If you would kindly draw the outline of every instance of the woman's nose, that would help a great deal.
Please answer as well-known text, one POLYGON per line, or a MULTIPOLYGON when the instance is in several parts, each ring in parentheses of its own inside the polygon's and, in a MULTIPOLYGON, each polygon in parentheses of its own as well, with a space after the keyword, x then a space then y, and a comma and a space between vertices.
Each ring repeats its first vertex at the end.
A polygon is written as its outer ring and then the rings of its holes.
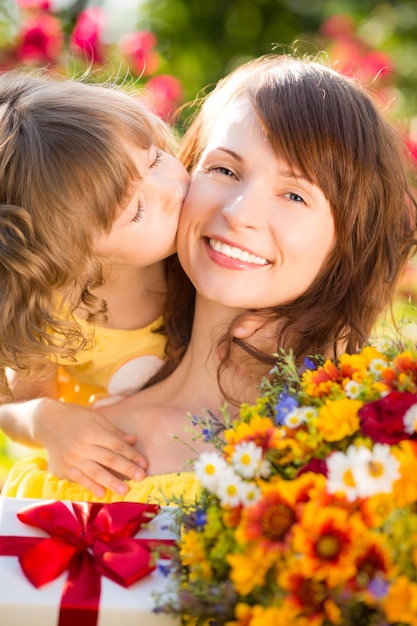
POLYGON ((222 211, 225 219, 232 228, 258 228, 262 223, 264 219, 264 211, 263 211, 261 195, 254 187, 247 187, 238 194, 228 198, 222 211))

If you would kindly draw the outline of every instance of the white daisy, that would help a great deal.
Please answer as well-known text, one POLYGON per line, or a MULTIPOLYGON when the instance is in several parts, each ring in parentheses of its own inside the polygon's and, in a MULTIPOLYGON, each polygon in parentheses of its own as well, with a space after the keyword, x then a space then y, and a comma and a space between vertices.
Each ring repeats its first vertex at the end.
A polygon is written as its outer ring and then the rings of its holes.
POLYGON ((349 380, 344 386, 345 392, 347 397, 351 399, 356 399, 359 395, 361 390, 361 386, 357 381, 353 380, 349 380))
POLYGON ((358 490, 356 481, 353 472, 354 466, 357 461, 357 448, 354 446, 350 446, 346 454, 342 452, 338 451, 330 455, 326 462, 328 472, 327 481, 327 489, 329 493, 343 493, 350 502, 354 501, 358 496, 358 490))
POLYGON ((235 446, 235 449, 232 458, 232 463, 236 472, 245 478, 251 479, 252 478, 259 473, 260 465, 262 461, 263 452, 261 447, 257 446, 253 441, 243 441, 235 446))
POLYGON ((389 444, 376 443, 371 451, 362 445, 360 449, 361 453, 360 462, 356 464, 353 470, 354 477, 358 487, 358 493, 360 497, 368 497, 380 493, 391 493, 393 482, 399 478, 399 461, 392 455, 389 444))
POLYGON ((252 482, 244 482, 241 486, 241 494, 242 504, 245 506, 249 506, 254 504, 260 500, 261 494, 260 490, 256 484, 252 482))
POLYGON ((307 406, 305 407, 298 407, 289 412, 285 417, 283 424, 290 428, 295 428, 311 420, 317 416, 317 410, 313 407, 307 406))
POLYGON ((414 404, 407 410, 403 417, 404 430, 407 434, 412 435, 417 432, 417 404, 414 404))
POLYGON ((262 478, 267 479, 270 475, 272 471, 272 467, 270 461, 264 459, 261 463, 259 469, 259 476, 262 478))
POLYGON ((222 505, 225 506, 235 507, 242 503, 244 491, 244 486, 245 484, 241 477, 229 466, 225 471, 224 470, 219 478, 219 480, 216 493, 220 500, 222 505))
POLYGON ((214 493, 217 491, 219 480, 219 476, 228 468, 226 461, 216 452, 203 452, 195 463, 194 466, 194 470, 197 477, 200 480, 203 487, 214 493))
POLYGON ((387 363, 384 359, 376 358, 378 359, 373 359, 369 365, 369 369, 371 373, 378 375, 381 375, 382 371, 387 368, 387 363))

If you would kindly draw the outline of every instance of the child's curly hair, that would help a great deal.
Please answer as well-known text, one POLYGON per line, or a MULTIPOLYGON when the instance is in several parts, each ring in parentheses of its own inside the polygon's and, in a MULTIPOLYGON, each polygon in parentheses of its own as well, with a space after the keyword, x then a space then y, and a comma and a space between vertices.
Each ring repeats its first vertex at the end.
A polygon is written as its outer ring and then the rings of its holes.
POLYGON ((103 283, 101 268, 94 256, 93 239, 97 234, 109 232, 120 208, 126 200, 132 183, 140 176, 125 144, 147 149, 154 143, 164 150, 170 150, 175 142, 170 129, 134 96, 112 85, 100 85, 53 77, 41 72, 9 71, 0 76, 0 372, 7 367, 18 370, 29 370, 55 355, 70 359, 92 339, 85 336, 71 313, 80 305, 86 309, 90 321, 103 319, 106 313, 106 303, 93 295, 93 288, 103 283))

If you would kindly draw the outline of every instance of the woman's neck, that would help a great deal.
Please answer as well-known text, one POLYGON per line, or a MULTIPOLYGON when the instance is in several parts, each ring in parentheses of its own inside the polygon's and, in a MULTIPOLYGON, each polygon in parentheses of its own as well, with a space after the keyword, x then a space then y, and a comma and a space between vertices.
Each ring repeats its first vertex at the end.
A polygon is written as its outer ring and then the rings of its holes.
MULTIPOLYGON (((225 404, 226 400, 223 389, 235 399, 241 402, 253 401, 256 395, 255 384, 255 378, 250 375, 248 371, 241 370, 235 362, 221 372, 222 389, 219 388, 217 377, 220 360, 219 350, 217 346, 219 338, 227 331, 230 323, 240 311, 204 299, 197 295, 195 313, 191 339, 187 350, 181 362, 170 376, 156 385, 140 393, 145 403, 151 403, 154 397, 160 406, 164 405, 183 410, 184 412, 201 413, 203 409, 210 409, 216 412, 225 404)), ((233 408, 231 406, 231 412, 237 412, 233 408)))

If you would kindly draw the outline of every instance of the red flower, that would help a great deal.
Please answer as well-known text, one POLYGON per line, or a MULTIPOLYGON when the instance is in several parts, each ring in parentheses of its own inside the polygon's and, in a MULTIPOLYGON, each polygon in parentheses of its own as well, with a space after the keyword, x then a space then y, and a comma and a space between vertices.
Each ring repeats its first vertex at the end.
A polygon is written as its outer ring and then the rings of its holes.
POLYGON ((57 62, 64 45, 64 37, 59 20, 54 16, 47 14, 40 14, 31 18, 24 23, 19 34, 20 43, 17 55, 20 62, 25 64, 38 63, 44 64, 57 62))
POLYGON ((364 405, 359 411, 360 423, 362 432, 365 436, 369 436, 374 442, 392 444, 398 443, 399 441, 410 438, 408 434, 404 431, 404 426, 403 419, 404 415, 410 407, 417 403, 417 396, 414 394, 403 392, 394 391, 381 399, 364 405))
POLYGON ((327 465, 325 460, 315 458, 311 458, 297 473, 297 477, 298 477, 308 472, 318 473, 327 476, 327 465))
POLYGON ((378 75, 378 78, 386 77, 393 73, 394 69, 393 61, 389 55, 382 51, 368 51, 362 58, 360 64, 360 71, 365 82, 375 79, 378 75))
POLYGON ((319 30, 327 37, 332 39, 345 38, 352 38, 356 29, 356 25, 354 19, 350 16, 346 14, 337 14, 330 17, 323 22, 319 30))
POLYGON ((417 163, 417 142, 411 139, 411 138, 406 140, 406 144, 409 152, 413 160, 417 163))
POLYGON ((149 93, 150 104, 152 109, 156 112, 156 114, 167 120, 177 107, 182 96, 182 87, 179 80, 169 75, 158 75, 151 78, 147 83, 146 87, 149 93))
POLYGON ((160 58, 157 52, 153 50, 157 42, 156 36, 152 32, 146 31, 142 31, 127 34, 123 37, 120 43, 120 48, 122 52, 133 66, 133 71, 139 76, 147 76, 155 73, 160 64, 160 58))
POLYGON ((105 15, 103 10, 98 5, 85 10, 79 15, 71 36, 71 45, 74 50, 78 51, 82 51, 88 60, 94 63, 103 63, 103 57, 101 47, 101 36, 105 20, 105 15))
POLYGON ((17 4, 20 8, 25 9, 34 9, 49 10, 50 8, 50 4, 49 0, 17 0, 17 4))

